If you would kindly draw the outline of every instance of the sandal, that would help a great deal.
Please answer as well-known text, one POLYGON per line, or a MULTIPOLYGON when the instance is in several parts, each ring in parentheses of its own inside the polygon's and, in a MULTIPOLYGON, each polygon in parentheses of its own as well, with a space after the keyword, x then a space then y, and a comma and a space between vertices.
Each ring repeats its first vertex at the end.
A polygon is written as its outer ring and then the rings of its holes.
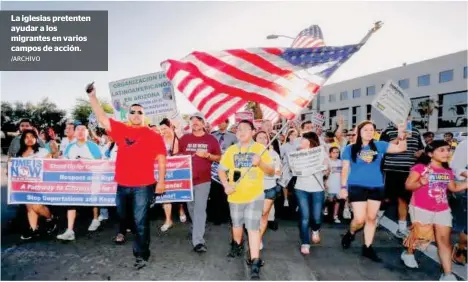
POLYGON ((166 232, 174 225, 172 224, 168 224, 166 222, 163 226, 162 225, 160 229, 162 232, 166 232))
POLYGON ((126 240, 124 235, 119 233, 116 237, 115 236, 114 242, 119 245, 123 244, 127 241, 126 240))

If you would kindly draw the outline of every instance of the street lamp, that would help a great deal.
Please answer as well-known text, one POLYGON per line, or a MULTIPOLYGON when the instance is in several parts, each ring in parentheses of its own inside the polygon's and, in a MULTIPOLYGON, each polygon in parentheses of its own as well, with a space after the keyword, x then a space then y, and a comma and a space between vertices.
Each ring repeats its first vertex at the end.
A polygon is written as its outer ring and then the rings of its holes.
POLYGON ((276 39, 280 37, 288 38, 294 40, 295 38, 288 36, 284 35, 280 35, 273 34, 269 35, 265 38, 268 39, 276 39))

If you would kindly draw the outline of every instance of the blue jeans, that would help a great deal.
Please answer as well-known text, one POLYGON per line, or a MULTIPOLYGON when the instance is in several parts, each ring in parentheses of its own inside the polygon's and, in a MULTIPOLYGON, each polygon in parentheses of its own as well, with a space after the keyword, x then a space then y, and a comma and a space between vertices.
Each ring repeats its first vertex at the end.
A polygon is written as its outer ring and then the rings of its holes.
POLYGON ((308 192, 297 189, 295 189, 295 193, 297 198, 299 208, 300 216, 299 228, 300 230, 300 236, 302 244, 306 244, 310 245, 311 238, 310 233, 309 226, 311 216, 312 218, 312 230, 317 231, 320 229, 322 220, 322 213, 325 196, 324 191, 318 192, 308 192))
POLYGON ((144 186, 128 187, 119 185, 117 186, 116 201, 117 213, 119 217, 119 228, 118 233, 125 234, 126 227, 127 203, 131 204, 131 207, 133 211, 134 225, 136 232, 136 236, 133 247, 133 253, 135 257, 141 257, 147 260, 150 255, 149 245, 150 243, 150 233, 149 214, 148 216, 149 209, 154 192, 155 187, 153 183, 152 185, 144 186))

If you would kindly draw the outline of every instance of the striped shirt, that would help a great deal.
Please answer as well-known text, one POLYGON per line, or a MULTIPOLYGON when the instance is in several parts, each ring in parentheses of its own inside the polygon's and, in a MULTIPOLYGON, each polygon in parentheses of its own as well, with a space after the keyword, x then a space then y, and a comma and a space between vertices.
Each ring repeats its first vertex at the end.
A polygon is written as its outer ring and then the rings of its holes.
MULTIPOLYGON (((408 137, 407 142, 407 149, 405 152, 396 154, 385 154, 383 162, 383 170, 388 171, 409 172, 411 167, 416 163, 416 157, 413 155, 420 150, 425 148, 422 141, 420 132, 415 128, 413 127, 411 137, 408 137)), ((390 142, 398 138, 398 130, 395 126, 391 126, 386 128, 380 137, 380 141, 390 142)))

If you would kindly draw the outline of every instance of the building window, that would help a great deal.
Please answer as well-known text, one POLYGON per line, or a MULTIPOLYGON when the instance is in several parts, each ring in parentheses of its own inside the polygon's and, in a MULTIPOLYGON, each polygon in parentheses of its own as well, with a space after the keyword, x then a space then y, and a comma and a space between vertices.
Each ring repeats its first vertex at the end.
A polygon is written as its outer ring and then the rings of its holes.
POLYGON ((439 75, 439 83, 443 83, 448 82, 453 80, 453 68, 452 70, 448 70, 440 72, 439 75))
POLYGON ((360 123, 361 110, 361 106, 357 106, 352 108, 352 127, 354 127, 359 121, 360 123))
POLYGON ((325 104, 325 97, 323 96, 319 96, 319 104, 321 105, 325 104))
POLYGON ((411 99, 411 105, 412 103, 411 110, 412 124, 415 128, 422 129, 426 129, 427 127, 427 123, 426 125, 427 120, 426 116, 424 112, 420 107, 420 103, 429 99, 429 96, 423 96, 425 97, 420 97, 411 99))
POLYGON ((463 76, 466 80, 467 76, 467 66, 465 66, 463 72, 463 76))
POLYGON ((329 102, 331 103, 336 101, 335 96, 335 94, 330 94, 329 98, 329 102))
POLYGON ((438 125, 439 128, 464 127, 468 126, 467 125, 467 98, 468 91, 455 92, 457 93, 443 94, 439 95, 438 125))
POLYGON ((369 86, 369 88, 368 86, 366 91, 367 95, 368 96, 376 95, 375 94, 376 91, 375 86, 369 86))
POLYGON ((367 105, 366 108, 366 120, 371 120, 372 105, 371 107, 371 105, 367 105))
POLYGON ((353 92, 353 98, 359 98, 361 95, 361 89, 354 89, 353 92))
POLYGON ((348 99, 348 95, 347 91, 344 91, 340 93, 340 100, 346 100, 348 99))
POLYGON ((398 83, 399 87, 403 89, 405 89, 409 88, 409 79, 401 79, 403 80, 399 80, 398 83))
POLYGON ((328 123, 330 126, 330 128, 333 128, 334 126, 333 122, 335 121, 337 114, 337 110, 330 110, 329 115, 328 123))
POLYGON ((420 76, 418 78, 418 87, 425 86, 431 85, 430 84, 430 75, 428 74, 420 76))

